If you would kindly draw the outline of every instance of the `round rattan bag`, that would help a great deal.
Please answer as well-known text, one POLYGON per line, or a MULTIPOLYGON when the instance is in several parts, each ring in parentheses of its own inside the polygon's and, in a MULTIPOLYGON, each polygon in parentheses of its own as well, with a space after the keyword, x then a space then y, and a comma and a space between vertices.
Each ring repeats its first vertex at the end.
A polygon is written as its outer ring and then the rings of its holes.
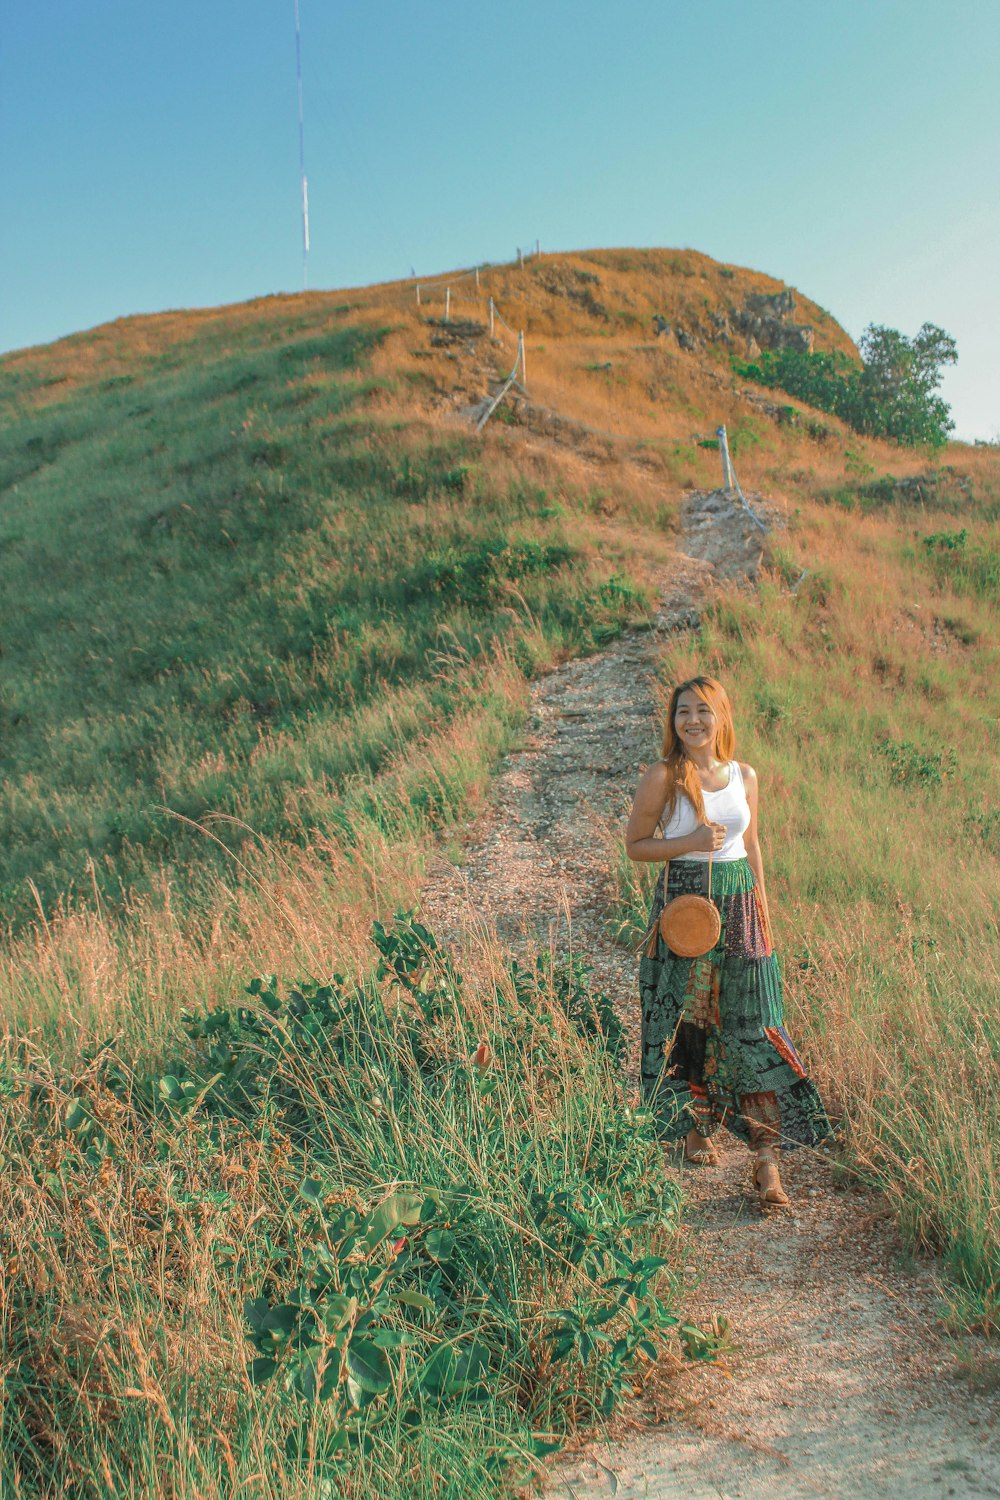
MULTIPOLYGON (((708 882, 709 897, 691 893, 679 895, 665 905, 660 916, 660 933, 669 950, 680 957, 700 957, 717 945, 721 931, 721 916, 719 910, 711 900, 711 862, 710 858, 708 882)), ((664 891, 666 887, 669 868, 668 861, 664 876, 664 891)))

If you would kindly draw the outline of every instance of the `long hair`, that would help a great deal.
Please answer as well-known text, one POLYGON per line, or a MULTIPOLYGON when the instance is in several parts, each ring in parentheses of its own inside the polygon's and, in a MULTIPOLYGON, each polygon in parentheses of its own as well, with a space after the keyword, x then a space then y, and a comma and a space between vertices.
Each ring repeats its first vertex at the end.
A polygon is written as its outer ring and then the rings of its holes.
POLYGON ((679 791, 685 793, 693 805, 699 821, 705 821, 705 811, 700 781, 695 767, 688 757, 675 731, 675 719, 679 697, 686 691, 692 691, 711 708, 717 720, 714 754, 726 762, 734 757, 736 739, 731 705, 724 688, 716 679, 705 676, 697 676, 675 685, 668 704, 661 757, 667 769, 667 796, 662 816, 667 820, 673 815, 679 791))

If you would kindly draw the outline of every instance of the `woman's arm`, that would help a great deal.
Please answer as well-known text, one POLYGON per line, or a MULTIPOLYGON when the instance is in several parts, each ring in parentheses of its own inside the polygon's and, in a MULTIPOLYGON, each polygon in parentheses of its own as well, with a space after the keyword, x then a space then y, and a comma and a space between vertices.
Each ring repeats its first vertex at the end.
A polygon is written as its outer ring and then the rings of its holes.
POLYGON ((667 786, 667 772, 662 762, 655 762, 643 775, 636 793, 625 836, 625 845, 628 856, 635 862, 661 862, 695 852, 709 852, 721 848, 725 838, 724 825, 717 823, 701 824, 690 834, 670 839, 655 836, 665 803, 667 786))
POLYGON ((747 851, 747 860, 756 878, 767 928, 770 934, 770 923, 758 829, 759 786, 755 769, 748 764, 740 763, 751 816, 750 824, 744 835, 744 841, 747 851))

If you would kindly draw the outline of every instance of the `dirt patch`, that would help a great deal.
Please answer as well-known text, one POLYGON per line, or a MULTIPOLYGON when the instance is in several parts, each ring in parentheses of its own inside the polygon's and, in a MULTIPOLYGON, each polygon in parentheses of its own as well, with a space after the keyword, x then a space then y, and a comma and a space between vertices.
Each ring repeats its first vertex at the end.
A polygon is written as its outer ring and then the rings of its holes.
POLYGON ((782 1175, 794 1208, 779 1219, 761 1217, 751 1194, 745 1149, 731 1137, 724 1140, 719 1167, 684 1169, 691 1237, 691 1317, 703 1327, 720 1314, 728 1320, 733 1348, 720 1369, 702 1366, 666 1376, 656 1397, 656 1429, 609 1447, 601 1445, 559 1464, 545 1493, 553 1497, 631 1500, 719 1500, 719 1496, 803 1500, 807 1497, 886 1497, 890 1500, 1000 1496, 1000 1442, 996 1393, 978 1395, 964 1376, 963 1359, 936 1324, 937 1291, 933 1265, 908 1265, 885 1201, 877 1193, 839 1183, 831 1157, 802 1151, 786 1155, 782 1175))

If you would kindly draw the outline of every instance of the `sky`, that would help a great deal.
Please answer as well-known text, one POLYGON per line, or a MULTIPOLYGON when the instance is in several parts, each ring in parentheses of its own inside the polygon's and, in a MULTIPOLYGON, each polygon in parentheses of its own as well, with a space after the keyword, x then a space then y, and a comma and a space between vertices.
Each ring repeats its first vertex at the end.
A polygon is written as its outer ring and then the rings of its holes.
MULTIPOLYGON (((1000 102, 1000 4, 985 0, 519 0, 496 5, 358 0, 299 0, 310 226, 309 287, 338 288, 509 258, 538 239, 544 251, 620 246, 686 247, 784 279, 830 311, 855 339, 873 321, 912 335, 928 320, 955 336, 960 360, 943 382, 960 438, 1000 438, 1000 275, 1000 102)), ((35 0, 29 5, 4 0, 0 28, 0 352, 43 342, 128 314, 228 303, 303 287, 294 0, 35 0)))

